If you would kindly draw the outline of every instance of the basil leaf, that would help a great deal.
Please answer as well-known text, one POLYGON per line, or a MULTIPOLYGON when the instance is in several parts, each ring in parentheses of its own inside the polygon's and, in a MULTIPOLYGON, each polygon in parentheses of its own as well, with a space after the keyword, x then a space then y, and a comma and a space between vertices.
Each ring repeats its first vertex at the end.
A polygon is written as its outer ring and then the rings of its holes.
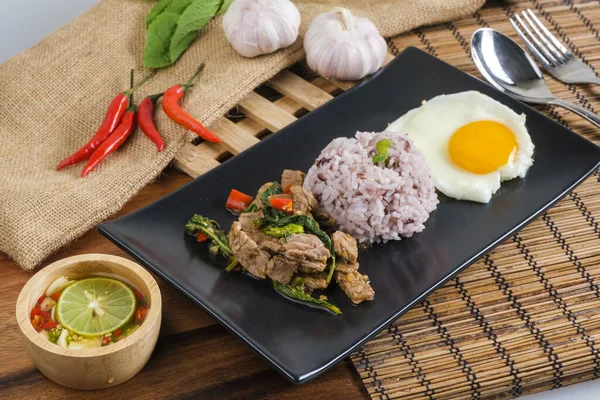
MULTIPOLYGON (((144 65, 149 68, 160 68, 171 64, 175 61, 171 61, 170 50, 171 38, 175 31, 180 16, 191 3, 194 0, 172 0, 167 3, 160 2, 154 7, 161 9, 148 26, 146 38, 146 44, 144 52, 144 65)), ((153 13, 154 9, 149 14, 148 21, 153 13)))
MULTIPOLYGON (((256 228, 279 227, 283 227, 290 224, 293 224, 302 226, 305 232, 307 231, 316 236, 317 236, 330 251, 330 257, 328 260, 329 269, 327 278, 326 280, 328 285, 331 280, 335 269, 335 254, 331 238, 327 234, 327 233, 321 230, 317 222, 311 217, 300 214, 288 215, 270 206, 267 206, 263 209, 264 217, 258 219, 253 222, 253 226, 256 228)), ((267 189, 263 194, 275 187, 276 181, 274 185, 267 189)))
POLYGON ((201 29, 215 16, 221 5, 221 0, 193 0, 181 15, 177 23, 177 27, 171 39, 170 48, 170 53, 171 61, 174 62, 184 53, 196 37, 199 30, 201 29))
POLYGON ((318 299, 313 297, 309 294, 303 291, 302 288, 289 285, 284 285, 274 280, 272 282, 275 290, 285 297, 298 302, 318 308, 325 309, 337 315, 341 315, 342 313, 340 309, 336 306, 324 300, 318 299))
POLYGON ((233 1, 234 0, 223 0, 220 8, 216 15, 220 15, 223 14, 226 12, 233 1))
POLYGON ((228 237, 224 231, 221 228, 217 222, 206 217, 196 214, 194 214, 192 218, 186 223, 185 228, 186 233, 193 236, 199 231, 208 236, 212 242, 209 247, 217 246, 219 250, 224 256, 229 257, 233 255, 228 243, 228 237))
POLYGON ((376 143, 376 148, 379 154, 383 154, 387 152, 392 143, 393 142, 389 139, 382 139, 376 143))
POLYGON ((146 19, 146 28, 148 28, 152 22, 156 19, 156 17, 162 13, 174 0, 160 0, 151 10, 148 15, 146 19))
POLYGON ((375 164, 387 161, 388 154, 387 152, 383 154, 379 154, 375 156, 373 156, 372 160, 374 164, 375 164))
POLYGON ((377 163, 384 162, 387 160, 389 147, 392 145, 392 141, 389 139, 382 139, 376 143, 376 150, 379 153, 372 158, 373 163, 377 163))
POLYGON ((277 181, 273 181, 271 185, 265 190, 263 192, 259 197, 259 198, 265 206, 269 206, 270 204, 268 200, 269 197, 274 195, 283 193, 282 189, 278 182, 277 181))
POLYGON ((253 202, 242 212, 245 213, 251 213, 256 212, 260 209, 259 208, 257 204, 253 202))
POLYGON ((146 21, 147 27, 146 44, 144 54, 144 65, 149 68, 158 68, 167 66, 175 62, 185 52, 196 36, 198 31, 204 27, 215 15, 221 7, 224 0, 161 0, 149 13, 146 21))

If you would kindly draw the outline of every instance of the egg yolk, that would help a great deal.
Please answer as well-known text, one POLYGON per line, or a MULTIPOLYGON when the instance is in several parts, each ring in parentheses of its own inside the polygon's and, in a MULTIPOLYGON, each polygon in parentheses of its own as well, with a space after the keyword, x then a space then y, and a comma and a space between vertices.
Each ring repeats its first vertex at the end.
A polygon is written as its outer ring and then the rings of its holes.
POLYGON ((511 161, 518 148, 516 138, 513 132, 507 127, 499 122, 487 120, 482 120, 469 123, 459 128, 453 135, 450 140, 449 147, 449 153, 453 162, 460 167, 475 174, 486 174, 495 171, 500 167, 511 161))

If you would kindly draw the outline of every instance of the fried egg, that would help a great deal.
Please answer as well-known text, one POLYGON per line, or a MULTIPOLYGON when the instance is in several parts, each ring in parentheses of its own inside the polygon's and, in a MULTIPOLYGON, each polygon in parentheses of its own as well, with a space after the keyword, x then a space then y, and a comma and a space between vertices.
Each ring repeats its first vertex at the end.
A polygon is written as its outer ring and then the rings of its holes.
POLYGON ((500 187, 502 181, 525 177, 527 171, 533 164, 533 156, 534 146, 525 126, 525 115, 516 113, 510 108, 487 96, 475 91, 468 91, 449 95, 441 95, 427 101, 423 105, 408 112, 390 125, 387 130, 406 133, 423 153, 430 168, 435 187, 445 195, 456 199, 487 203, 500 187))

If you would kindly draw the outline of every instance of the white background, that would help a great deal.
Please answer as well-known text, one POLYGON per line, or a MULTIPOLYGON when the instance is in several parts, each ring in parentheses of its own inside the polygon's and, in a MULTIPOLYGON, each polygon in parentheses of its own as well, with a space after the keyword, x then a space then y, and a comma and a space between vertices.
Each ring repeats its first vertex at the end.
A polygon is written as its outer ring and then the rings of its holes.
MULTIPOLYGON (((31 46, 71 19, 81 14, 95 4, 99 0, 0 0, 0 6, 2 10, 0 18, 0 63, 31 46)), ((524 400, 593 400, 600 399, 600 381, 593 381, 579 384, 549 392, 523 397, 524 400)))

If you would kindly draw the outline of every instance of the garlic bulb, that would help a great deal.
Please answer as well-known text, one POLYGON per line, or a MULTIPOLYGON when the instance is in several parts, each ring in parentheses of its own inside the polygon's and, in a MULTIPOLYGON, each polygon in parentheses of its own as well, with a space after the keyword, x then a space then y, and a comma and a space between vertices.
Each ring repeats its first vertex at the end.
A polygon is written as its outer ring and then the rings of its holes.
POLYGON ((230 6, 223 18, 223 27, 226 37, 236 51, 241 55, 247 57, 253 57, 263 54, 271 53, 294 43, 298 36, 300 21, 300 13, 294 4, 289 0, 235 0, 230 6))
POLYGON ((338 8, 331 12, 319 15, 312 21, 304 38, 304 46, 307 56, 307 62, 310 68, 324 77, 345 80, 357 80, 375 72, 380 68, 385 60, 387 49, 386 43, 374 24, 368 18, 354 17, 348 9, 338 8))

